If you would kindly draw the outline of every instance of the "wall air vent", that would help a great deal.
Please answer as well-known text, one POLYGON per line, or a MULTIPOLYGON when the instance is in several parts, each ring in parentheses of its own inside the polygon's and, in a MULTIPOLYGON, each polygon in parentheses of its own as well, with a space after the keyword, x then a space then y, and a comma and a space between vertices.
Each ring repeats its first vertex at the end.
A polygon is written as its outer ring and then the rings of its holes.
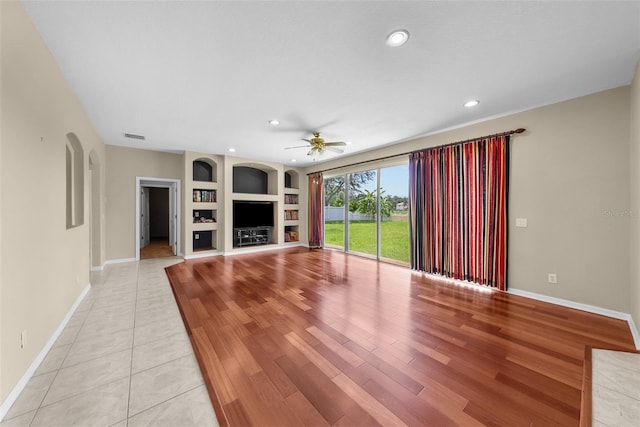
POLYGON ((146 140, 146 137, 142 135, 133 134, 129 133, 124 133, 124 136, 128 138, 140 140, 146 140))

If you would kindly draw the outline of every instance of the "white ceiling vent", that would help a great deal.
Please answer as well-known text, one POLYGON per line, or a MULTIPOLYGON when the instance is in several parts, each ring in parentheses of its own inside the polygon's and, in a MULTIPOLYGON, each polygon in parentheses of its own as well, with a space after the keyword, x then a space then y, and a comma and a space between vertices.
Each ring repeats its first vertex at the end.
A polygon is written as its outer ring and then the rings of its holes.
POLYGON ((146 140, 146 137, 142 135, 133 134, 129 133, 124 133, 124 136, 128 138, 140 140, 146 140))

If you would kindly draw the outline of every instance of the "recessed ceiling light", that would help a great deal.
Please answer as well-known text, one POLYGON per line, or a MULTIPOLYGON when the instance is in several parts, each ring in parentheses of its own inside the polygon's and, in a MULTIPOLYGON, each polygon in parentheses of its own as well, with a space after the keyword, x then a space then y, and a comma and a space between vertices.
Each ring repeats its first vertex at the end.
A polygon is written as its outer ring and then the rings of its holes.
POLYGON ((352 141, 345 141, 346 146, 347 145, 351 145, 352 143, 352 141))
POLYGON ((292 162, 296 162, 298 160, 294 159, 289 160, 292 162))
POLYGON ((280 124, 280 122, 278 120, 274 119, 271 120, 270 119, 268 123, 274 126, 276 126, 280 124))
POLYGON ((481 102, 478 100, 469 100, 471 101, 467 101, 464 105, 464 107, 468 108, 476 106, 481 102))
POLYGON ((409 32, 406 30, 395 30, 386 37, 386 43, 388 46, 395 47, 401 46, 407 42, 409 38, 409 32))
POLYGON ((229 148, 228 151, 231 152, 235 152, 236 151, 235 148, 229 148))

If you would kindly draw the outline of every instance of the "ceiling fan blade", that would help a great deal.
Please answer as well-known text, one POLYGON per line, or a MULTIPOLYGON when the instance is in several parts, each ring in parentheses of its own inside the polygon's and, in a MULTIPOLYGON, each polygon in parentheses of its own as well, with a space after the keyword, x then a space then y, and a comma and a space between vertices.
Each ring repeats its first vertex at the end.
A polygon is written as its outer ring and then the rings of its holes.
POLYGON ((292 149, 303 148, 307 148, 310 146, 306 145, 303 145, 299 146, 295 146, 289 147, 285 147, 285 149, 292 149))
POLYGON ((311 143, 312 142, 308 139, 303 139, 305 138, 301 139, 302 140, 308 142, 310 145, 311 143))
POLYGON ((344 153, 344 150, 331 146, 326 146, 326 149, 333 152, 340 153, 344 153))
POLYGON ((348 145, 344 142, 327 142, 323 145, 328 146, 345 146, 348 145))

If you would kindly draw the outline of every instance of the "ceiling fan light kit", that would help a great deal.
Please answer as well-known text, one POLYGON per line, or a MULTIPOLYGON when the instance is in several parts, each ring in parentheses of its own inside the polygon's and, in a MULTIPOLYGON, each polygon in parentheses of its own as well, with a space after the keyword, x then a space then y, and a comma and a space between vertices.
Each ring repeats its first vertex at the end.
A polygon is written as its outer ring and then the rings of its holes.
MULTIPOLYGON (((310 148, 306 155, 313 156, 316 154, 322 154, 327 150, 338 153, 342 153, 345 151, 339 147, 343 147, 347 145, 347 143, 341 141, 327 142, 321 137, 319 132, 314 132, 312 138, 308 139, 303 138, 302 140, 308 143, 308 145, 290 147, 286 147, 286 149, 304 148, 310 148)), ((315 156, 314 159, 315 162, 315 156)))

